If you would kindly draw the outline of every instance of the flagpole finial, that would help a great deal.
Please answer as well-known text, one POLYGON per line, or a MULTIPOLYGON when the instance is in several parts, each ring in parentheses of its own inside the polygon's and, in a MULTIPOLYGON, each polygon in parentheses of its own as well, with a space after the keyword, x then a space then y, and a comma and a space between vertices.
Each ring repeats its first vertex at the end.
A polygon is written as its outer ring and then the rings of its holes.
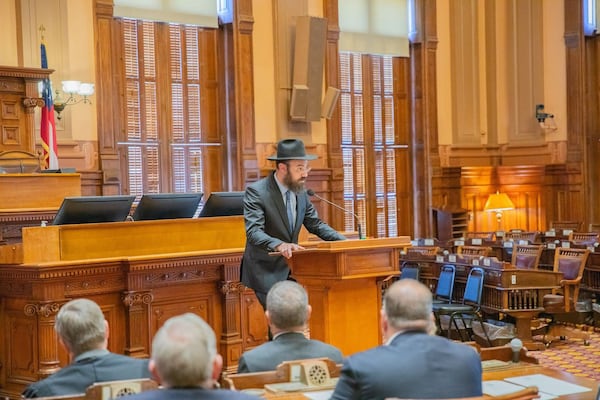
POLYGON ((44 33, 46 29, 43 24, 41 25, 40 26, 38 30, 40 31, 41 37, 41 42, 44 43, 45 37, 44 38, 44 33))

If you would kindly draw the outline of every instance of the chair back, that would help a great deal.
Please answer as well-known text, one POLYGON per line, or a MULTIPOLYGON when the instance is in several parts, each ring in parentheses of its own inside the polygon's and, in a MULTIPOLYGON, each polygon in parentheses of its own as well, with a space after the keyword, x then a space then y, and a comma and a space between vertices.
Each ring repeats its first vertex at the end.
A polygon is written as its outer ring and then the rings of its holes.
POLYGON ((406 261, 402 263, 400 279, 412 279, 419 280, 419 264, 415 262, 406 261))
POLYGON ((473 267, 469 273, 466 283, 465 288, 463 299, 463 303, 466 304, 479 306, 481 303, 482 294, 484 283, 484 272, 482 268, 477 267, 473 267))
POLYGON ((412 246, 406 248, 406 258, 411 259, 422 260, 429 259, 433 260, 439 251, 439 246, 412 246))
POLYGON ((506 232, 504 236, 504 240, 507 241, 512 240, 516 242, 526 241, 530 244, 537 243, 539 242, 540 234, 537 232, 509 231, 511 232, 506 232))
POLYGON ((564 307, 567 312, 574 308, 574 304, 578 301, 579 289, 580 284, 590 251, 587 249, 563 248, 558 248, 555 250, 554 267, 554 271, 563 273, 563 279, 561 282, 564 299, 564 307))
POLYGON ((600 233, 596 232, 571 232, 569 235, 569 241, 575 245, 584 246, 591 246, 598 242, 600 233))
POLYGON ((564 230, 579 231, 581 230, 582 222, 580 221, 552 221, 550 227, 554 230, 564 230))
POLYGON ((517 244, 516 241, 513 245, 513 249, 511 261, 511 264, 517 268, 528 269, 537 269, 539 262, 543 249, 543 245, 531 245, 517 244))
POLYGON ((454 283, 455 277, 455 265, 445 264, 441 267, 435 294, 436 299, 445 301, 449 303, 451 302, 453 294, 454 283))
POLYGON ((491 251, 491 248, 486 246, 472 246, 467 245, 463 246, 458 246, 457 250, 457 254, 465 256, 484 256, 484 257, 488 256, 491 251))

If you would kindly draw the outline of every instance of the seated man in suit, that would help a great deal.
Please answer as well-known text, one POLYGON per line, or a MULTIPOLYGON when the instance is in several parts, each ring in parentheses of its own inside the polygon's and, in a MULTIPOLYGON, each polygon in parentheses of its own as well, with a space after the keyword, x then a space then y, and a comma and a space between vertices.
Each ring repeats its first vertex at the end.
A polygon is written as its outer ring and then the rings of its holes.
POLYGON ((341 374, 331 399, 381 399, 390 397, 428 399, 455 398, 477 396, 482 396, 482 370, 480 357, 472 347, 434 335, 435 325, 432 314, 432 294, 426 286, 416 280, 406 279, 395 282, 385 293, 381 317, 384 345, 352 355, 345 360, 341 370, 341 374))
POLYGON ((222 363, 222 358, 217 352, 215 335, 212 329, 202 318, 192 313, 188 313, 168 319, 155 335, 152 345, 152 354, 149 366, 151 373, 164 388, 143 392, 127 398, 133 400, 156 400, 179 399, 185 400, 204 399, 227 399, 250 400, 259 398, 245 393, 227 390, 220 390, 214 389, 221 373, 222 363))
POLYGON ((311 312, 311 307, 308 303, 308 296, 303 287, 292 281, 281 281, 272 286, 268 293, 266 301, 266 317, 273 336, 273 340, 263 344, 243 354, 239 361, 238 368, 238 373, 253 372, 275 370, 278 365, 285 361, 323 357, 327 357, 338 363, 343 362, 343 356, 337 348, 317 340, 309 340, 304 335, 304 331, 311 312))
POLYGON ((134 358, 109 352, 107 348, 109 333, 108 324, 99 306, 93 301, 86 299, 75 299, 63 305, 56 316, 55 327, 59 341, 69 354, 71 363, 47 378, 29 385, 22 394, 27 398, 85 393, 86 389, 93 383, 116 380, 149 378, 148 360, 134 358))

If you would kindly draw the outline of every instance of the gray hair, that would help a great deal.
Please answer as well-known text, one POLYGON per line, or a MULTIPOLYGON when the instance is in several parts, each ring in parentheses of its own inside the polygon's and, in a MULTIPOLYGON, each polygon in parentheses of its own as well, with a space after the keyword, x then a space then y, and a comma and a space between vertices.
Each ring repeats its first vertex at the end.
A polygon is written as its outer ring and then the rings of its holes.
POLYGON ((266 306, 272 324, 276 327, 283 330, 305 325, 308 317, 308 297, 306 292, 302 286, 292 281, 287 280, 278 282, 270 289, 267 295, 266 306))
POLYGON ((213 362, 217 354, 216 345, 216 337, 211 327, 198 315, 189 313, 169 318, 158 331, 154 337, 152 345, 152 357, 162 384, 167 387, 197 387, 202 386, 209 382, 212 377, 213 369, 213 362))
POLYGON ((383 303, 383 310, 391 326, 395 329, 400 330, 413 329, 424 330, 428 332, 432 329, 432 294, 428 287, 418 281, 411 279, 406 279, 397 281, 389 287, 384 296, 383 303))
POLYGON ((77 356, 87 351, 94 350, 102 347, 105 341, 106 335, 106 329, 105 318, 98 304, 88 299, 81 298, 70 301, 61 307, 56 317, 55 324, 55 330, 63 342, 70 352, 77 356))

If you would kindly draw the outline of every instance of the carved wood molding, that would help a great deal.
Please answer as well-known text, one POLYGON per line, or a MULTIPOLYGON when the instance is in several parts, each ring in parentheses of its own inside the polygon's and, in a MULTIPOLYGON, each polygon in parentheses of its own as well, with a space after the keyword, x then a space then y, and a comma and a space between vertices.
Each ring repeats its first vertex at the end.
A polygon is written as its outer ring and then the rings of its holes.
POLYGON ((242 293, 246 288, 241 282, 235 281, 220 281, 218 284, 218 288, 224 296, 225 295, 226 295, 238 293, 242 293))
POLYGON ((47 303, 30 303, 25 305, 23 311, 26 316, 33 316, 40 315, 46 317, 50 317, 48 316, 54 315, 58 312, 62 304, 55 302, 51 302, 47 303))
POLYGON ((83 296, 87 293, 96 293, 99 291, 118 291, 125 287, 125 278, 121 275, 117 275, 109 276, 111 275, 100 278, 96 276, 90 277, 92 279, 82 280, 74 280, 65 282, 65 294, 72 296, 83 296))
POLYGON ((126 292, 122 295, 121 299, 126 308, 130 308, 133 306, 138 306, 143 304, 147 305, 152 303, 154 299, 153 293, 149 292, 126 292))
POLYGON ((38 98, 25 97, 22 101, 26 113, 33 113, 35 109, 35 107, 44 107, 45 103, 43 99, 42 98, 38 98))

